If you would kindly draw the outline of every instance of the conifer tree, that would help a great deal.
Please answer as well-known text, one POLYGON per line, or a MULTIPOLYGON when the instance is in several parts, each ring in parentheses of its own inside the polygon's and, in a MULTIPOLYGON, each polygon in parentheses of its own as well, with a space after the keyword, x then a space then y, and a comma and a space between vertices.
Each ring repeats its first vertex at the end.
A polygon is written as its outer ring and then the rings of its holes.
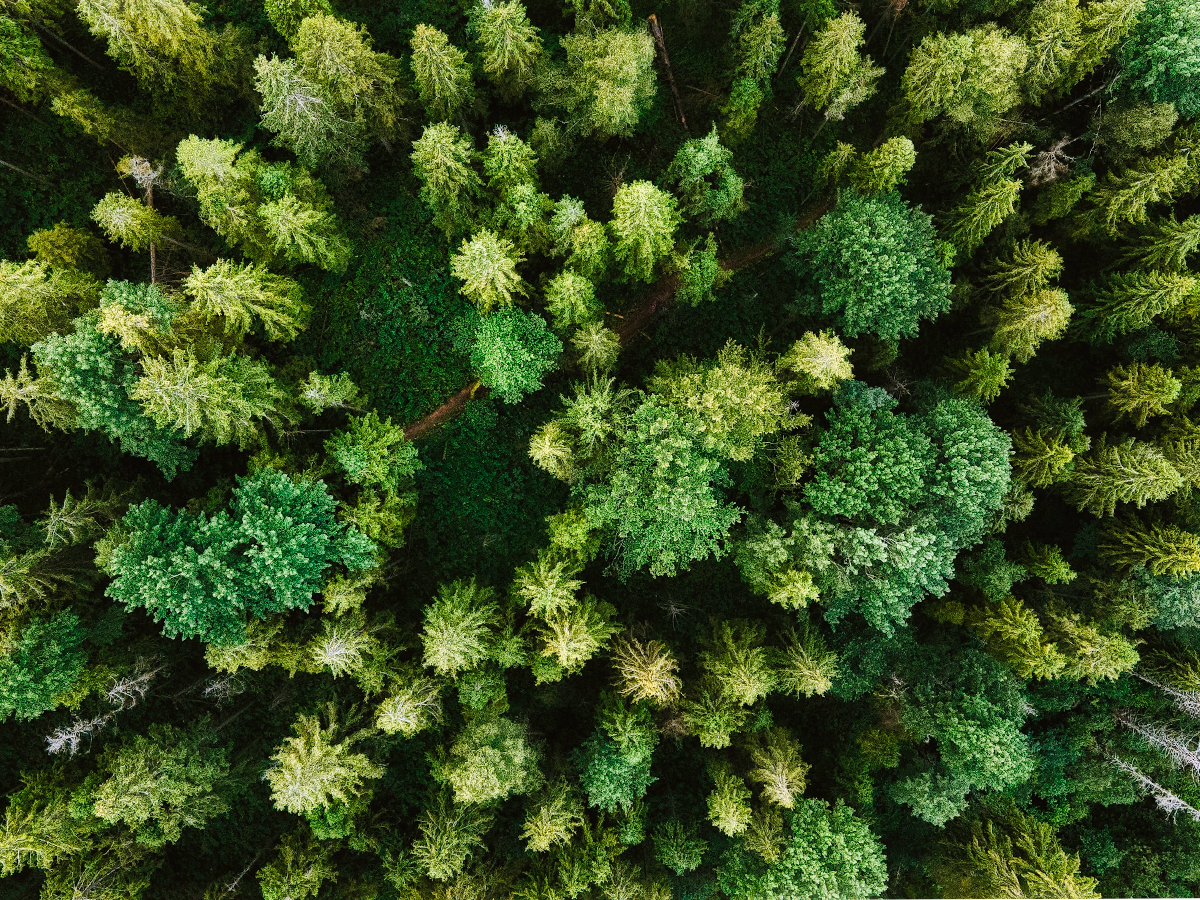
POLYGON ((482 181, 473 167, 476 157, 470 137, 463 135, 457 126, 442 123, 427 125, 421 138, 414 142, 411 156, 415 172, 422 183, 421 197, 434 213, 434 222, 450 236, 468 230, 472 218, 473 202, 482 187, 482 181))
POLYGON ((1114 274, 1095 283, 1091 292, 1095 302, 1082 309, 1080 326, 1085 336, 1098 343, 1111 343, 1117 336, 1148 327, 1156 317, 1173 315, 1184 307, 1197 285, 1196 279, 1191 276, 1159 271, 1114 274))
POLYGON ((674 185, 681 202, 681 212, 705 225, 734 217, 746 207, 743 198, 744 182, 731 165, 733 153, 720 144, 716 126, 703 138, 686 141, 680 147, 666 174, 667 181, 674 185))
POLYGON ((1130 258, 1151 271, 1158 269, 1168 272, 1186 273, 1187 259, 1200 248, 1200 215, 1193 215, 1180 222, 1172 216, 1155 224, 1143 240, 1141 246, 1130 251, 1130 258))
POLYGON ((613 217, 609 225, 614 244, 614 255, 630 281, 652 281, 657 263, 670 252, 674 243, 675 232, 680 220, 676 202, 670 195, 644 180, 621 186, 614 199, 613 217))
POLYGON ((1098 516, 1112 515, 1118 503, 1133 503, 1140 508, 1148 502, 1165 499, 1181 487, 1182 479, 1160 451, 1150 445, 1130 438, 1118 444, 1101 443, 1088 457, 1077 459, 1067 490, 1077 507, 1098 516))
POLYGON ((1008 178, 999 178, 987 182, 967 195, 959 206, 949 213, 947 219, 947 233, 952 242, 963 251, 970 253, 977 249, 994 229, 1015 211, 1022 184, 1019 180, 1008 178))
POLYGON ((1118 418, 1129 417, 1137 428, 1143 427, 1151 416, 1168 414, 1168 406, 1177 399, 1182 388, 1182 382, 1174 377, 1170 371, 1159 366, 1148 366, 1143 363, 1134 363, 1128 366, 1117 366, 1106 374, 1109 392, 1108 401, 1117 413, 1118 418))
POLYGON ((549 67, 538 82, 546 104, 566 112, 568 132, 585 136, 596 135, 602 139, 618 135, 630 135, 656 93, 653 66, 656 48, 648 32, 621 28, 607 28, 600 30, 585 29, 573 32, 562 39, 561 45, 567 57, 564 68, 549 67))
POLYGON ((518 0, 501 0, 497 2, 482 3, 472 9, 470 16, 470 31, 482 50, 484 74, 497 85, 505 99, 512 100, 520 96, 534 81, 544 55, 540 33, 530 23, 524 5, 518 0))
POLYGON ((966 621, 984 643, 990 653, 1010 666, 1018 676, 1024 679, 1036 678, 1049 679, 1058 677, 1066 667, 1067 661, 1056 645, 1046 634, 1038 615, 1019 599, 1009 596, 1000 599, 997 603, 972 611, 966 621))
POLYGON ((791 810, 805 789, 807 773, 811 767, 801 759, 799 747, 784 728, 775 727, 770 729, 751 750, 750 755, 754 767, 749 774, 750 780, 761 785, 763 796, 769 803, 791 810))
POLYGON ((375 765, 363 754, 350 750, 358 736, 354 735, 338 739, 337 722, 331 706, 326 712, 327 725, 323 728, 317 715, 300 715, 293 726, 294 735, 285 739, 271 758, 273 763, 264 776, 271 788, 273 804, 279 809, 298 814, 314 813, 336 801, 347 803, 364 791, 364 781, 380 777, 384 772, 383 767, 375 765))
POLYGON ((220 260, 203 271, 195 265, 183 286, 184 293, 193 301, 188 313, 207 323, 219 318, 222 329, 234 338, 244 337, 256 322, 262 326, 268 338, 277 341, 293 340, 304 327, 309 309, 301 298, 301 289, 294 280, 272 274, 260 266, 249 264, 241 266, 227 260, 220 260))
POLYGON ((276 133, 276 142, 290 148, 305 165, 317 166, 331 159, 346 158, 346 154, 353 152, 358 139, 353 123, 341 118, 331 100, 315 82, 306 77, 299 63, 293 59, 281 60, 276 57, 259 56, 255 62, 256 81, 255 86, 263 101, 262 126, 276 133))
POLYGON ((1032 897, 1049 896, 1097 899, 1096 880, 1080 873, 1081 864, 1077 854, 1068 854, 1062 847, 1052 826, 1011 807, 998 816, 975 820, 955 827, 951 836, 941 843, 934 855, 932 866, 933 876, 947 896, 974 897, 1032 897))
POLYGON ((824 331, 819 333, 807 332, 776 360, 777 370, 794 372, 798 377, 798 388, 807 393, 815 393, 832 390, 840 383, 853 377, 853 370, 849 358, 852 351, 843 344, 835 333, 824 331))
POLYGON ((719 769, 713 773, 715 786, 707 797, 708 819, 717 830, 728 836, 735 836, 744 833, 748 828, 751 816, 749 801, 751 794, 741 778, 726 770, 719 769))
POLYGON ((1028 428, 1013 433, 1014 456, 1012 461, 1014 474, 1025 484, 1031 487, 1042 488, 1062 479, 1075 456, 1075 451, 1056 435, 1037 430, 1028 428))
POLYGON ((889 139, 879 146, 859 156, 849 168, 847 178, 852 187, 863 194, 870 195, 894 191, 904 183, 906 175, 913 167, 916 161, 916 152, 912 141, 905 137, 895 137, 889 139))
POLYGON ((51 334, 66 330, 71 319, 95 305, 99 294, 99 285, 86 274, 67 269, 53 269, 43 262, 30 260, 20 264, 0 260, 0 334, 4 339, 28 347, 51 334))
POLYGON ((1031 293, 1010 295, 997 307, 987 310, 984 315, 985 321, 995 327, 990 345, 993 350, 1012 356, 1019 362, 1026 362, 1034 356, 1043 342, 1059 339, 1064 333, 1074 310, 1066 293, 1060 289, 1044 288, 1031 293))
POLYGON ((432 118, 443 121, 453 117, 461 109, 474 101, 474 87, 471 71, 464 52, 455 47, 443 32, 431 26, 418 24, 409 43, 412 51, 411 64, 420 97, 432 118))
POLYGON ((1145 567, 1155 575, 1181 576, 1200 570, 1200 537, 1175 525, 1153 523, 1144 525, 1133 519, 1106 530, 1105 540, 1099 545, 1102 556, 1114 565, 1125 568, 1145 567))
POLYGON ((828 118, 841 119, 849 108, 862 102, 874 93, 874 83, 884 70, 874 67, 870 57, 860 56, 859 49, 863 45, 866 26, 855 12, 850 11, 828 21, 811 39, 801 60, 802 74, 797 78, 806 104, 819 111, 825 111, 828 118))
POLYGON ((268 19, 276 29, 289 43, 295 35, 302 21, 306 18, 320 14, 333 15, 333 10, 328 0, 265 0, 264 7, 268 19))
POLYGON ((658 706, 668 706, 678 697, 681 689, 681 681, 678 675, 679 664, 667 646, 661 642, 654 640, 644 642, 632 637, 627 637, 618 641, 613 648, 613 665, 616 672, 619 692, 634 701, 646 701, 658 706))
POLYGON ((95 36, 107 39, 107 53, 141 81, 171 87, 179 77, 204 79, 216 62, 217 44, 214 35, 202 26, 202 19, 198 8, 181 0, 137 0, 131 3, 118 3, 111 0, 82 0, 77 12, 95 36))
POLYGON ((453 676, 459 672, 473 668, 487 656, 497 609, 490 589, 478 587, 473 579, 469 581, 457 581, 440 586, 434 602, 426 609, 422 638, 425 664, 435 669, 439 674, 453 676))
POLYGON ((516 265, 524 260, 511 242, 498 236, 495 232, 485 229, 463 241, 459 250, 451 259, 451 271, 463 284, 462 291, 485 315, 498 308, 504 309, 512 306, 514 297, 526 293, 527 289, 516 271, 516 265))
POLYGON ((957 389, 967 395, 976 397, 986 403, 996 399, 1007 384, 1013 372, 1007 355, 992 353, 986 347, 951 361, 952 368, 962 379, 956 383, 957 389))
POLYGON ((209 360, 199 360, 191 350, 175 350, 169 357, 143 359, 143 374, 130 391, 130 398, 141 403, 146 415, 162 427, 179 430, 186 438, 197 434, 220 445, 236 441, 244 448, 259 435, 258 419, 270 418, 283 395, 263 363, 241 356, 217 356, 209 360))

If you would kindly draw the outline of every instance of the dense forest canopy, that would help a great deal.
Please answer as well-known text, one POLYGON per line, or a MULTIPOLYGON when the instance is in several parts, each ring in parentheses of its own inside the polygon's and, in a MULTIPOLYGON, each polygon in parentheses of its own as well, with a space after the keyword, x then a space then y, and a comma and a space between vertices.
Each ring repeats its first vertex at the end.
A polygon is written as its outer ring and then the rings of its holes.
POLYGON ((1200 423, 1200 5, 1188 0, 0 0, 0 897, 16 900, 803 900, 874 897, 1156 897, 1200 894, 1200 423))

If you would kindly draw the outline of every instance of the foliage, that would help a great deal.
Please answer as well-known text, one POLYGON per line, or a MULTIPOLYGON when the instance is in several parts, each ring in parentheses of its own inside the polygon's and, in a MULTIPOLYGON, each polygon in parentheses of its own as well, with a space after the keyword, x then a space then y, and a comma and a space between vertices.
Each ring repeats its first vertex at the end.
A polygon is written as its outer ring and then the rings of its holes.
POLYGON ((330 565, 337 562, 355 570, 371 565, 373 547, 364 536, 333 521, 334 501, 322 482, 297 482, 281 472, 265 469, 240 480, 233 492, 232 514, 222 510, 213 515, 170 510, 152 499, 132 507, 111 534, 101 564, 114 579, 106 593, 128 607, 143 607, 163 623, 166 636, 194 636, 220 644, 236 643, 243 635, 247 616, 260 618, 269 613, 310 606, 330 565))
POLYGON ((813 306, 849 336, 871 333, 890 340, 915 334, 921 319, 932 319, 949 309, 949 277, 936 252, 932 225, 928 217, 907 205, 896 193, 868 199, 845 193, 839 197, 837 209, 822 219, 816 228, 797 237, 795 244, 803 270, 811 275, 817 291, 813 306))

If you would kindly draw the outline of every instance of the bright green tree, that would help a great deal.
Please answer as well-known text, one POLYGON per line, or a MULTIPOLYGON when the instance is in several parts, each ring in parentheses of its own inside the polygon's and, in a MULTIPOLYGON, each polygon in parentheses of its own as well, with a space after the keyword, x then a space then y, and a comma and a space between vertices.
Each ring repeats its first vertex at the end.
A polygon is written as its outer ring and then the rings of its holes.
POLYGON ((870 57, 860 55, 860 49, 864 41, 865 25, 855 12, 849 11, 828 21, 813 36, 805 49, 801 60, 802 74, 797 78, 806 104, 817 111, 836 110, 837 114, 827 117, 841 120, 850 106, 858 104, 874 93, 874 83, 884 70, 875 68, 870 57))
POLYGON ((168 357, 142 359, 143 374, 129 391, 130 398, 140 403, 146 415, 161 427, 179 431, 188 438, 198 435, 219 445, 236 441, 243 449, 259 438, 259 420, 271 418, 283 394, 262 362, 238 355, 218 356, 206 361, 199 360, 191 350, 176 350, 168 357))
POLYGON ((307 609, 324 583, 324 575, 335 562, 357 570, 374 564, 373 546, 364 536, 334 521, 335 502, 322 482, 298 482, 272 469, 264 469, 240 480, 233 492, 232 515, 223 510, 213 514, 171 511, 152 499, 132 507, 112 533, 99 561, 113 579, 106 594, 129 607, 143 607, 164 624, 165 635, 195 636, 217 644, 233 644, 244 638, 246 619, 295 608, 307 609))
POLYGON ((1108 401, 1117 414, 1117 418, 1128 417, 1137 428, 1143 427, 1151 416, 1165 415, 1169 413, 1168 407, 1177 399, 1182 389, 1182 382, 1173 376, 1170 370, 1157 365, 1147 365, 1143 363, 1133 363, 1127 366, 1116 366, 1105 375, 1109 392, 1108 401))
POLYGON ((733 154, 719 143, 718 133, 715 126, 705 138, 688 140, 681 145, 666 174, 667 181, 674 186, 680 198, 681 212, 705 225, 734 217, 746 206, 743 198, 744 182, 731 165, 733 154))
POLYGON ((1098 516, 1112 515, 1118 503, 1134 503, 1139 509, 1149 502, 1165 499, 1177 491, 1183 485, 1180 475, 1160 451, 1150 444, 1129 438, 1117 444, 1100 443, 1089 456, 1077 459, 1068 486, 1068 494, 1077 507, 1098 516))
POLYGON ((741 900, 762 897, 804 897, 816 900, 861 899, 878 895, 887 885, 887 870, 882 847, 867 825, 839 800, 833 807, 821 800, 804 799, 784 814, 785 824, 782 853, 771 864, 735 845, 726 852, 717 871, 717 883, 727 896, 741 900))
POLYGON ((433 118, 438 121, 452 118, 459 110, 473 102, 475 93, 471 70, 464 52, 456 48, 443 32, 431 26, 418 24, 409 42, 412 51, 411 64, 420 98, 433 118))
POLYGON ((271 758, 273 764, 263 776, 271 788, 272 802, 279 809, 298 814, 313 813, 336 802, 347 803, 364 792, 364 781, 377 778, 384 774, 384 768, 372 763, 367 756, 351 749, 360 735, 339 738, 339 731, 331 709, 327 714, 328 724, 323 728, 319 716, 301 714, 293 725, 294 736, 285 738, 271 758))
POLYGON ((470 32, 482 50, 484 74, 496 84, 503 96, 510 100, 518 98, 534 81, 537 73, 543 62, 544 55, 540 33, 529 21, 525 7, 519 0, 500 0, 496 2, 481 3, 472 8, 470 15, 470 32))
POLYGON ((794 240, 804 270, 810 274, 818 289, 819 310, 849 336, 870 333, 889 340, 915 335, 921 319, 932 319, 949 309, 949 275, 938 256, 931 219, 893 193, 867 198, 848 193, 841 195, 836 209, 794 240))
POLYGON ((523 261, 512 242, 485 228, 463 242, 459 250, 451 259, 451 273, 463 283, 462 291, 485 316, 496 309, 505 309, 513 306, 514 296, 524 295, 528 290, 516 270, 517 264, 523 261))
POLYGON ((172 726, 151 723, 147 734, 134 734, 100 756, 97 768, 101 779, 92 792, 93 813, 105 822, 123 824, 133 829, 138 843, 154 848, 178 841, 184 827, 203 827, 208 820, 226 811, 230 806, 219 790, 229 773, 228 753, 222 749, 206 745, 202 728, 187 734, 172 726))
POLYGON ((34 619, 20 629, 13 646, 0 660, 0 720, 6 720, 11 714, 20 720, 31 719, 58 705, 62 696, 68 694, 83 674, 87 656, 83 646, 85 632, 77 615, 69 611, 61 611, 45 619, 34 619))
POLYGON ((630 281, 652 281, 657 263, 669 253, 674 244, 675 231, 681 219, 675 199, 646 180, 620 186, 614 199, 612 220, 608 223, 614 244, 614 255, 630 281))
POLYGON ((567 130, 584 136, 595 135, 601 138, 630 135, 655 96, 656 89, 653 65, 655 57, 654 41, 647 31, 618 28, 600 30, 588 29, 573 32, 562 38, 561 45, 566 55, 565 66, 549 68, 541 79, 540 87, 546 104, 563 110, 567 117, 567 130))
POLYGON ((1125 74, 1124 90, 1155 102, 1172 102, 1184 117, 1190 118, 1200 114, 1200 90, 1195 86, 1200 73, 1200 13, 1194 5, 1178 0, 1147 0, 1144 11, 1138 16, 1136 25, 1120 52, 1125 74))
POLYGON ((490 589, 477 586, 474 579, 470 581, 457 581, 440 586, 435 601, 426 608, 421 636, 424 647, 424 662, 441 674, 451 676, 474 667, 484 660, 489 653, 497 611, 490 589))
POLYGON ((474 167, 476 156, 470 137, 464 136, 457 126, 441 123, 426 126, 420 139, 414 142, 411 157, 416 175, 422 182, 421 197, 434 213, 434 222, 450 236, 468 230, 473 216, 473 202, 482 189, 482 181, 474 167))
POLYGON ((522 397, 539 389, 547 373, 553 370, 563 349, 561 343, 550 331, 542 317, 509 307, 491 315, 479 322, 470 356, 472 365, 483 383, 496 392, 497 396, 509 404, 519 402, 522 397))
POLYGON ((240 265, 228 260, 219 260, 204 270, 194 265, 183 285, 184 293, 193 301, 187 313, 207 323, 217 320, 224 332, 236 338, 244 337, 257 322, 271 341, 292 341, 305 326, 309 309, 303 301, 300 287, 294 280, 270 273, 265 268, 251 264, 240 265))
POLYGON ((525 728, 504 717, 483 715, 469 722, 450 747, 444 760, 440 761, 435 775, 451 786, 456 803, 472 804, 498 801, 513 795, 527 794, 536 789, 543 781, 539 768, 540 754, 529 742, 525 728))

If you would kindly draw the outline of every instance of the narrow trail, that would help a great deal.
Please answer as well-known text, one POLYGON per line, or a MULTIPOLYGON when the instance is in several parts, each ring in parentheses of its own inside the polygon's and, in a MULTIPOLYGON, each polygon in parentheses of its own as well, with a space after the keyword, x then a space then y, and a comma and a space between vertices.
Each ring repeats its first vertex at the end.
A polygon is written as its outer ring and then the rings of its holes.
MULTIPOLYGON (((637 307, 625 313, 616 331, 622 348, 627 347, 659 313, 668 307, 678 288, 678 279, 671 273, 662 277, 651 286, 637 307)), ((459 415, 472 400, 487 396, 489 388, 476 379, 449 398, 437 408, 404 428, 405 437, 411 441, 418 440, 459 415)), ((777 251, 780 245, 773 240, 745 248, 720 261, 721 268, 731 272, 740 270, 777 251)), ((808 210, 796 223, 795 230, 799 231, 810 227, 835 206, 836 198, 830 196, 808 210)))

